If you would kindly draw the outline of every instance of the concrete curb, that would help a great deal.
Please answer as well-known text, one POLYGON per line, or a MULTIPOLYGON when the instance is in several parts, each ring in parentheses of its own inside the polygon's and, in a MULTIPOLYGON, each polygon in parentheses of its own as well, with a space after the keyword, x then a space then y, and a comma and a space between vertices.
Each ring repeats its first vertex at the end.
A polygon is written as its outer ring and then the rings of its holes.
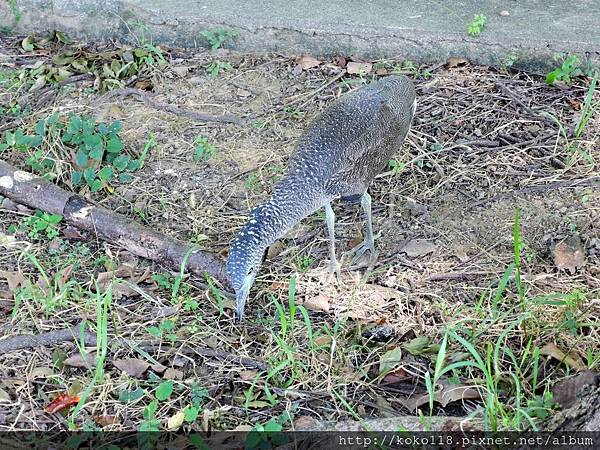
POLYGON ((443 61, 450 56, 462 56, 476 64, 500 66, 507 65, 530 70, 546 70, 557 65, 552 57, 558 53, 578 54, 583 59, 600 65, 600 2, 581 1, 585 8, 570 4, 568 10, 558 0, 515 2, 508 3, 512 10, 501 13, 507 6, 507 2, 498 0, 460 2, 460 6, 447 7, 434 1, 392 3, 387 0, 357 3, 353 1, 334 0, 327 2, 282 0, 237 2, 233 0, 185 1, 151 0, 18 0, 22 18, 17 24, 7 2, 0 2, 0 26, 10 27, 17 33, 40 33, 57 28, 78 39, 132 42, 142 36, 151 36, 154 42, 185 47, 205 46, 207 42, 198 34, 203 30, 224 27, 235 30, 238 35, 224 46, 241 51, 264 52, 307 53, 317 56, 330 55, 354 55, 366 58, 398 58, 430 63, 443 61), (489 18, 484 33, 475 38, 467 36, 466 28, 473 16, 481 12, 489 18))

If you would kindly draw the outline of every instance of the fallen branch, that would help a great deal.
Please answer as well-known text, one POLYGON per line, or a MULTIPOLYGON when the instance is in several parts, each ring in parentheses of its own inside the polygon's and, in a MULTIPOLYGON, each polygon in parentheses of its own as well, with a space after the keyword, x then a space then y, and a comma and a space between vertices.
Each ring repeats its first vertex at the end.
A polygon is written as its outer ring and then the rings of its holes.
MULTIPOLYGON (((179 347, 167 347, 152 343, 138 343, 119 337, 111 339, 109 346, 118 345, 141 349, 150 353, 159 349, 164 353, 172 352, 199 356, 237 364, 243 367, 260 370, 266 370, 267 366, 264 362, 247 357, 239 356, 226 351, 207 347, 192 345, 186 345, 179 347)), ((42 333, 38 335, 26 334, 16 335, 0 340, 0 356, 13 351, 39 347, 47 348, 65 342, 73 342, 80 339, 80 324, 63 330, 58 330, 42 333)), ((83 337, 85 346, 96 346, 96 335, 89 331, 86 326, 83 333, 83 337)))
POLYGON ((222 283, 227 289, 229 285, 223 260, 211 253, 194 249, 191 245, 145 227, 122 215, 96 205, 78 195, 63 189, 43 179, 28 172, 18 170, 0 160, 0 194, 14 201, 48 213, 62 215, 66 222, 80 229, 94 233, 99 238, 123 248, 136 255, 179 270, 185 261, 187 270, 202 277, 205 272, 222 283))
POLYGON ((106 102, 116 97, 120 97, 135 96, 141 100, 148 106, 154 109, 170 113, 181 117, 185 117, 196 121, 205 122, 216 122, 242 124, 242 119, 233 115, 224 115, 218 116, 199 113, 156 101, 150 98, 156 94, 134 88, 120 88, 111 91, 100 98, 100 101, 106 102))
MULTIPOLYGON (((38 347, 48 347, 65 342, 77 341, 80 337, 80 324, 67 329, 51 331, 39 334, 40 335, 25 334, 13 336, 0 341, 0 355, 19 350, 38 347)), ((96 342, 96 335, 84 329, 83 336, 84 342, 86 346, 93 346, 96 342)))

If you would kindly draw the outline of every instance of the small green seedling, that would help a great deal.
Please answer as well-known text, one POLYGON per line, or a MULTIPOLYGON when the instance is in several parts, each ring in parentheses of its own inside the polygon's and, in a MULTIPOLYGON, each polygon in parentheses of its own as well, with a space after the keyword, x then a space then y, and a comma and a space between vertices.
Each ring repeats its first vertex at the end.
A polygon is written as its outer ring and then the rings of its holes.
POLYGON ((230 30, 223 28, 216 28, 202 31, 200 34, 207 42, 212 50, 215 50, 221 48, 227 39, 231 39, 235 38, 238 34, 238 32, 234 30, 230 30))
POLYGON ((487 22, 487 17, 482 14, 476 14, 472 22, 468 26, 467 31, 470 37, 475 37, 479 36, 485 27, 487 22))
POLYGON ((221 72, 226 71, 232 70, 232 67, 230 63, 220 61, 216 61, 216 62, 210 64, 207 68, 208 73, 209 73, 212 78, 216 78, 221 72))
POLYGON ((196 138, 194 142, 195 145, 194 150, 194 155, 193 157, 194 161, 198 161, 202 160, 207 161, 217 153, 216 148, 211 144, 209 142, 207 137, 199 135, 196 138))

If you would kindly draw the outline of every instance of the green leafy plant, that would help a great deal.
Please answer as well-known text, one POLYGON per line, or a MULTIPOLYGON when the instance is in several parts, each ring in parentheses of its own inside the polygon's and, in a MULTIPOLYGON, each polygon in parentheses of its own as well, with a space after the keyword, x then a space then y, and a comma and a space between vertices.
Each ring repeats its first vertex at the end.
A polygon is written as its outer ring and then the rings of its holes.
POLYGON ((169 319, 165 319, 167 320, 162 321, 159 326, 152 326, 147 328, 148 333, 155 337, 159 339, 163 339, 163 336, 172 342, 177 341, 177 335, 173 333, 175 326, 175 322, 169 319))
POLYGON ((397 160, 393 159, 388 162, 388 166, 389 166, 393 174, 395 175, 404 169, 405 165, 397 160))
POLYGON ((213 157, 217 152, 216 148, 211 144, 209 142, 207 137, 199 135, 196 138, 194 142, 194 153, 193 157, 194 161, 202 160, 206 161, 213 157))
POLYGON ((473 20, 468 26, 467 31, 470 36, 475 37, 479 36, 485 27, 487 22, 487 17, 482 14, 476 14, 473 20))
POLYGON ((27 232, 30 237, 35 239, 39 239, 43 236, 50 240, 53 239, 59 235, 59 231, 56 225, 64 218, 60 215, 50 214, 39 210, 34 213, 34 215, 24 219, 18 226, 10 226, 8 232, 27 232))
POLYGON ((216 78, 221 72, 225 71, 232 70, 232 65, 226 62, 221 61, 217 61, 212 63, 207 67, 207 70, 211 77, 216 78))
POLYGON ((559 54, 555 55, 555 59, 560 65, 546 75, 546 84, 551 85, 558 81, 562 81, 568 83, 574 78, 584 75, 591 77, 598 77, 598 70, 589 62, 584 66, 577 55, 563 55, 559 54))
POLYGON ((238 31, 222 28, 215 28, 202 31, 200 34, 207 42, 211 49, 214 50, 221 48, 225 42, 229 39, 233 39, 238 35, 238 31))

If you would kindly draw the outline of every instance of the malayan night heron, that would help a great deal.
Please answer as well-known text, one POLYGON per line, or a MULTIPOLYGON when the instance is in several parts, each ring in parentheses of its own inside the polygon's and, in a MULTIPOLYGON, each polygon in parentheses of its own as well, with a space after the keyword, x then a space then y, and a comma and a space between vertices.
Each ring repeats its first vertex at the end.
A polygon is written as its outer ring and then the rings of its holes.
POLYGON ((363 243, 351 250, 357 259, 368 250, 374 255, 374 243, 371 212, 371 198, 367 190, 376 175, 384 169, 395 152, 400 149, 409 130, 416 108, 416 96, 413 83, 406 76, 389 76, 343 95, 313 121, 300 139, 295 152, 291 155, 286 172, 276 185, 270 199, 253 210, 244 226, 232 242, 226 265, 228 277, 236 293, 237 308, 236 313, 238 320, 242 319, 245 305, 251 287, 262 263, 267 248, 284 235, 297 223, 324 206, 328 230, 331 273, 339 275, 340 267, 336 259, 334 227, 335 217, 331 205, 332 200, 359 197, 366 217, 366 237, 363 243))

